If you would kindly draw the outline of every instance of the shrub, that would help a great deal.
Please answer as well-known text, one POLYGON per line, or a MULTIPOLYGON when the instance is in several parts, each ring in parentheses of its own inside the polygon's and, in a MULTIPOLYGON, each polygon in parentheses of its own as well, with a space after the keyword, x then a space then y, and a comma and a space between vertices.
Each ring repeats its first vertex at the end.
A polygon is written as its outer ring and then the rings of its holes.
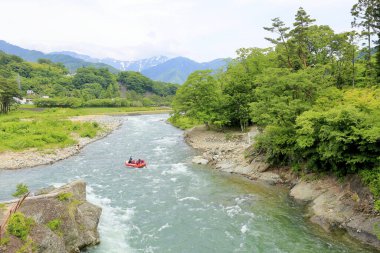
POLYGON ((359 174, 363 182, 367 185, 374 196, 375 197, 374 208, 375 210, 380 212, 380 167, 378 167, 372 170, 366 170, 360 171, 360 173, 359 174))
POLYGON ((16 192, 11 195, 15 197, 20 197, 24 195, 29 192, 28 186, 25 184, 19 183, 21 184, 17 184, 16 188, 16 192))
POLYGON ((10 238, 7 236, 5 236, 1 238, 0 241, 0 246, 5 245, 6 245, 10 242, 10 238))
POLYGON ((59 218, 55 218, 57 219, 54 219, 50 221, 47 223, 47 227, 48 227, 54 232, 56 232, 60 230, 60 227, 62 222, 59 218))
POLYGON ((73 197, 73 193, 69 192, 64 192, 66 193, 60 193, 57 195, 57 199, 60 201, 66 201, 72 198, 73 197))
POLYGON ((7 230, 10 234, 15 236, 25 241, 35 221, 31 218, 27 218, 24 214, 20 212, 15 212, 17 213, 12 214, 10 218, 8 223, 7 230))
POLYGON ((195 119, 185 116, 174 114, 168 120, 171 124, 183 130, 192 128, 193 127, 202 124, 201 122, 195 119))
POLYGON ((82 100, 78 98, 50 98, 48 99, 38 99, 34 101, 34 104, 38 107, 54 107, 73 108, 77 108, 82 106, 82 100))
POLYGON ((83 106, 86 107, 121 107, 130 106, 131 104, 130 100, 118 98, 114 98, 112 99, 94 99, 84 102, 83 106))

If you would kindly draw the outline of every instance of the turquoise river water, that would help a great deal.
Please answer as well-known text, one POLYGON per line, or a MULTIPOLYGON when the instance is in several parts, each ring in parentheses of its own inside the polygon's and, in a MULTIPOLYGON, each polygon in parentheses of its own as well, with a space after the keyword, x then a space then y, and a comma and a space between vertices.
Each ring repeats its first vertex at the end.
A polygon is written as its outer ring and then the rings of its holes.
POLYGON ((107 137, 85 147, 80 154, 54 164, 27 169, 12 171, 0 171, 0 201, 10 199, 17 183, 25 183, 33 190, 51 185, 58 186, 76 179, 84 179, 88 185, 88 200, 102 207, 103 211, 99 227, 101 241, 100 245, 87 249, 90 253, 159 252, 271 252, 316 252, 320 253, 329 252, 371 252, 371 250, 355 242, 347 236, 326 234, 318 227, 309 223, 304 216, 304 208, 289 198, 287 189, 249 181, 241 177, 223 174, 204 166, 191 165, 191 158, 197 153, 184 142, 183 132, 166 123, 167 115, 123 116, 123 125, 107 137), (148 160, 148 167, 143 169, 126 168, 122 163, 131 156, 148 160))

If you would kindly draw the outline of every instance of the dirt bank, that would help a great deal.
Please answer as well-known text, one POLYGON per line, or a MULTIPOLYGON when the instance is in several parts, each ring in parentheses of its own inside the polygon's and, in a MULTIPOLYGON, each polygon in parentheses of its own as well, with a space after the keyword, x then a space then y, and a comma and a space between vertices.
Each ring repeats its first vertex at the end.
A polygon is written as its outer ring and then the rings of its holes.
POLYGON ((0 153, 0 169, 18 169, 37 166, 46 164, 50 164, 67 158, 80 152, 80 149, 90 143, 100 139, 106 136, 121 125, 121 119, 117 117, 110 116, 104 115, 88 115, 86 116, 80 116, 69 118, 73 121, 79 121, 86 122, 84 121, 98 122, 102 129, 95 138, 90 138, 87 137, 83 138, 79 136, 73 136, 78 142, 79 146, 75 145, 64 148, 51 149, 47 150, 39 151, 35 149, 32 149, 20 152, 6 152, 0 153))
POLYGON ((199 164, 209 164, 215 169, 226 172, 239 174, 254 180, 259 180, 264 181, 270 184, 287 184, 290 188, 290 194, 295 200, 306 202, 308 209, 308 216, 312 222, 317 224, 327 231, 331 231, 335 229, 344 229, 353 237, 380 250, 380 218, 379 214, 373 211, 373 197, 367 187, 363 186, 359 178, 355 176, 349 178, 343 183, 339 183, 334 177, 328 176, 323 177, 316 175, 308 175, 304 177, 299 177, 286 168, 271 168, 259 156, 252 160, 245 158, 250 152, 249 148, 252 143, 252 139, 258 132, 257 128, 252 128, 248 133, 232 132, 224 133, 209 131, 204 127, 197 127, 185 132, 185 136, 186 142, 194 148, 200 151, 202 155, 194 157, 193 162, 199 164))

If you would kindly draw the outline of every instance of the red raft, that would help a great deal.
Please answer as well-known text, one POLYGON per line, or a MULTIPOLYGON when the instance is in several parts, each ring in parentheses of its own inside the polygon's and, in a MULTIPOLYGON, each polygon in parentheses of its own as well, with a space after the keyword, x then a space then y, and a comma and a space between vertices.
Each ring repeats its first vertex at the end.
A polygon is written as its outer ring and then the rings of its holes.
POLYGON ((143 160, 139 163, 137 163, 137 162, 133 160, 130 164, 127 160, 125 163, 125 164, 127 167, 142 168, 146 166, 147 165, 145 161, 143 160))

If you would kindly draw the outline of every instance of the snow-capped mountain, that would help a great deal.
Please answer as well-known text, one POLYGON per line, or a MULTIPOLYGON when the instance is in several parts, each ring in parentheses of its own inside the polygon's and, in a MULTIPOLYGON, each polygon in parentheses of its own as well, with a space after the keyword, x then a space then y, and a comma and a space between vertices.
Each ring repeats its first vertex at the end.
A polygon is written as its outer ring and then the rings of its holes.
POLYGON ((156 66, 165 62, 169 60, 169 58, 165 56, 157 56, 149 58, 133 61, 125 61, 108 58, 101 59, 95 58, 85 55, 69 51, 63 51, 59 52, 55 52, 51 54, 62 54, 66 55, 87 61, 87 62, 98 63, 103 63, 111 66, 119 70, 124 71, 136 71, 140 72, 146 69, 156 66))

